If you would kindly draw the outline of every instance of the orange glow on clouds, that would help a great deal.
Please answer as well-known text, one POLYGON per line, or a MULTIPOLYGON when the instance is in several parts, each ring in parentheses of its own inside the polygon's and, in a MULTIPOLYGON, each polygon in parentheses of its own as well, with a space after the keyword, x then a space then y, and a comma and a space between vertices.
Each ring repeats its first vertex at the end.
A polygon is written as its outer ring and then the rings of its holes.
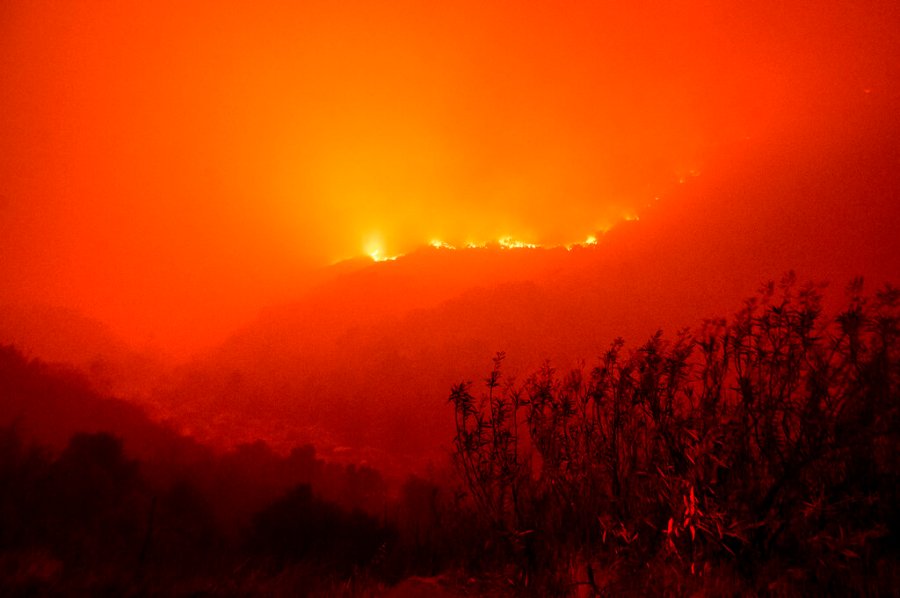
POLYGON ((220 337, 259 307, 296 291, 312 269, 360 254, 383 260, 409 251, 433 238, 458 248, 506 237, 541 245, 564 245, 633 215, 704 163, 720 144, 795 130, 830 117, 855 97, 888 97, 897 87, 894 3, 782 3, 704 2, 639 4, 479 2, 259 2, 54 3, 36 0, 0 5, 0 247, 5 288, 0 300, 65 304, 109 322, 132 340, 191 348, 220 337))

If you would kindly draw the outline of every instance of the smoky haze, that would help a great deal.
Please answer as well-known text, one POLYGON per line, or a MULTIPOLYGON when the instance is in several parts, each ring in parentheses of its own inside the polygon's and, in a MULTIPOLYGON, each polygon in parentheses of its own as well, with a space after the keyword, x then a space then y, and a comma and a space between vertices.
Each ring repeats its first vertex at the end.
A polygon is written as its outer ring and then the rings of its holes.
POLYGON ((499 2, 466 2, 443 6, 410 2, 342 4, 311 2, 300 6, 157 2, 150 5, 59 5, 48 2, 6 3, 0 9, 0 272, 0 303, 56 305, 102 321, 129 342, 183 354, 219 341, 263 306, 281 301, 309 285, 321 267, 377 249, 385 255, 406 253, 436 237, 457 245, 509 236, 540 243, 565 243, 583 239, 645 209, 655 196, 667 197, 685 176, 704 175, 720 149, 740 141, 762 149, 774 139, 831 142, 828 131, 862 108, 875 106, 889 114, 897 101, 898 9, 892 2, 827 2, 758 6, 740 2, 653 3, 623 7, 577 3, 566 8, 499 2))

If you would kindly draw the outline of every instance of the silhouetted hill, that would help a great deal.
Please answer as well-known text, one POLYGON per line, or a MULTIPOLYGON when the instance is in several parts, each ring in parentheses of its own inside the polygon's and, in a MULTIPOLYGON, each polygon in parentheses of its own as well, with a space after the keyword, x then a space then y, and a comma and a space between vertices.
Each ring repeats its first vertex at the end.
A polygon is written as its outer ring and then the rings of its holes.
POLYGON ((347 466, 328 463, 318 457, 312 444, 298 442, 280 454, 259 440, 243 444, 234 442, 231 451, 217 452, 170 426, 177 422, 158 422, 151 420, 143 410, 132 402, 98 394, 80 372, 67 367, 27 358, 13 346, 0 345, 0 430, 7 434, 11 431, 27 445, 36 445, 56 453, 64 451, 74 436, 110 434, 122 439, 124 454, 142 461, 145 474, 157 482, 161 479, 169 483, 185 476, 213 494, 217 486, 228 487, 229 498, 220 500, 233 516, 236 512, 247 517, 264 503, 298 483, 310 484, 318 494, 353 508, 364 508, 377 511, 381 503, 371 493, 384 491, 384 483, 377 471, 360 464, 347 466))
POLYGON ((130 454, 143 458, 154 456, 179 454, 179 459, 189 461, 198 454, 205 454, 206 450, 164 425, 150 420, 140 407, 131 402, 105 396, 97 392, 84 374, 69 366, 50 364, 37 359, 29 359, 12 346, 0 344, 0 427, 15 426, 25 438, 55 449, 63 448, 73 434, 82 433, 114 432, 126 438, 126 447, 130 454))
MULTIPOLYGON (((285 568, 301 560, 315 564, 322 571, 303 584, 326 584, 336 571, 345 576, 368 564, 385 541, 393 536, 385 519, 387 486, 379 472, 367 466, 330 464, 318 457, 312 445, 296 446, 288 454, 278 454, 262 442, 241 445, 225 453, 213 451, 163 425, 151 422, 137 405, 99 395, 78 372, 25 357, 13 347, 0 345, 0 563, 0 586, 11 595, 64 595, 103 592, 131 595, 133 587, 156 588, 149 593, 180 594, 178 587, 215 588, 218 582, 251 563, 256 572, 270 571, 274 562, 285 568)), ((258 572, 240 583, 258 584, 258 572)))
POLYGON ((125 352, 128 347, 101 322, 81 315, 73 310, 46 305, 0 305, 0 341, 16 346, 26 353, 38 356, 47 361, 66 362, 86 366, 105 355, 125 352))
POLYGON ((131 346, 117 336, 102 322, 85 316, 71 309, 39 304, 25 306, 8 304, 0 307, 0 343, 15 346, 26 355, 50 363, 62 363, 80 371, 93 389, 105 394, 127 397, 145 396, 151 393, 173 364, 160 350, 147 347, 140 349, 131 346))

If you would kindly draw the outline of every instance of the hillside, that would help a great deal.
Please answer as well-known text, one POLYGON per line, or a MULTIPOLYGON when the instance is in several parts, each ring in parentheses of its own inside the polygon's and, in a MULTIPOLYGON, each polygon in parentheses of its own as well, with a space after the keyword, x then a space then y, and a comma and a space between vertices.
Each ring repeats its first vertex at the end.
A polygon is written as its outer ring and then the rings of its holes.
POLYGON ((896 278, 900 268, 897 201, 899 182, 897 135, 862 114, 828 144, 793 140, 752 152, 749 144, 723 148, 707 169, 646 209, 639 221, 621 223, 590 247, 505 250, 497 247, 454 250, 425 248, 391 262, 355 263, 293 303, 270 309, 218 349, 179 369, 170 384, 148 401, 154 409, 189 424, 198 435, 227 444, 261 435, 278 445, 288 445, 301 436, 329 446, 347 446, 369 455, 439 453, 447 440, 446 396, 451 383, 480 378, 495 351, 506 351, 511 374, 529 371, 547 359, 561 367, 595 359, 617 335, 639 344, 661 327, 670 331, 699 324, 703 317, 728 314, 763 283, 794 269, 800 278, 833 283, 825 299, 841 303, 843 286, 858 274, 866 278, 871 289, 896 278))

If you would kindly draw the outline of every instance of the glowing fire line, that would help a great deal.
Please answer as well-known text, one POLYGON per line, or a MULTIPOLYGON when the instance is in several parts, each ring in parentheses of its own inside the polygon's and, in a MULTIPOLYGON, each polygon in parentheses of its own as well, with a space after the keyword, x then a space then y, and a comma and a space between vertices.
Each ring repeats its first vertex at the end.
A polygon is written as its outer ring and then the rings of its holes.
MULTIPOLYGON (((582 241, 572 243, 548 245, 543 245, 516 239, 509 235, 501 237, 493 242, 480 242, 469 240, 461 247, 465 249, 483 249, 494 247, 504 250, 533 249, 546 249, 563 248, 569 251, 579 247, 584 248, 598 245, 598 237, 592 233, 582 241)), ((369 250, 372 246, 367 247, 367 255, 375 262, 394 261, 405 254, 400 254, 388 256, 384 255, 381 246, 369 250)), ((442 240, 435 238, 429 241, 427 245, 433 249, 456 251, 457 247, 442 240)), ((640 216, 635 213, 626 212, 620 215, 621 220, 627 222, 640 221, 640 216)), ((687 174, 692 177, 700 176, 700 171, 691 169, 687 174)), ((606 233, 613 225, 598 228, 598 234, 606 233)), ((653 202, 659 201, 659 196, 653 196, 653 202)), ((683 175, 678 182, 686 182, 683 175)), ((646 207, 651 207, 652 203, 648 203, 646 207)))
MULTIPOLYGON (((560 245, 543 245, 517 240, 508 235, 499 239, 494 244, 469 242, 464 245, 464 249, 485 249, 492 245, 502 250, 533 249, 550 249, 562 247, 569 251, 576 247, 588 247, 598 245, 598 240, 596 236, 590 235, 584 241, 560 245)), ((367 254, 374 262, 394 261, 406 254, 400 254, 389 256, 383 255, 381 248, 375 248, 367 254)), ((438 239, 433 239, 428 242, 428 246, 437 250, 457 251, 457 247, 438 239)))

